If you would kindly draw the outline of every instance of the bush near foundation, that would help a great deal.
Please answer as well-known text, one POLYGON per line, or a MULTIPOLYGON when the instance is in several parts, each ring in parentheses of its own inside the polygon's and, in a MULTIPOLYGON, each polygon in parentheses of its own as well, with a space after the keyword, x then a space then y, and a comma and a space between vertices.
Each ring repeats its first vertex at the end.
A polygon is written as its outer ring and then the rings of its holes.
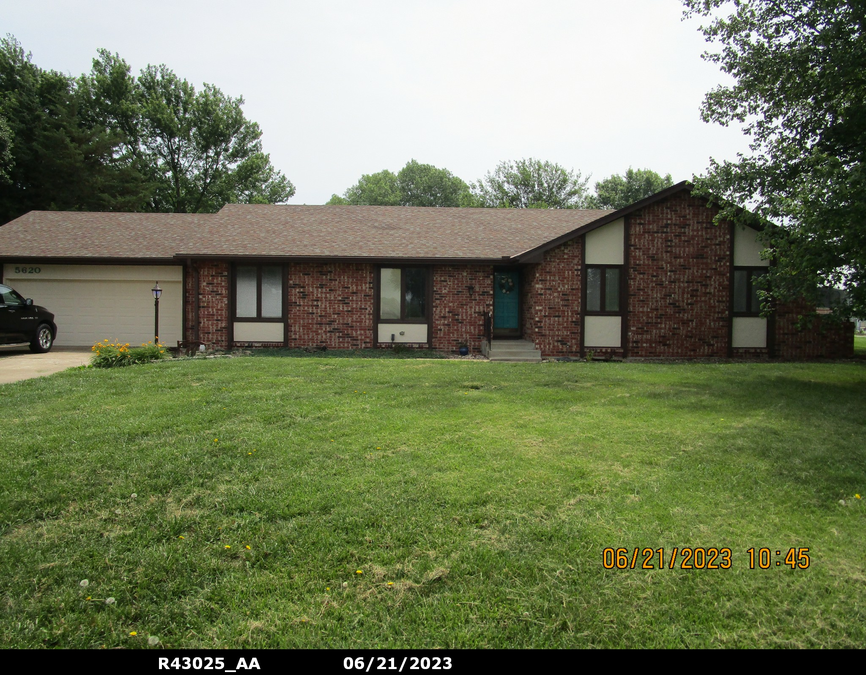
POLYGON ((139 347, 130 347, 128 343, 110 342, 106 339, 93 345, 91 363, 94 367, 103 368, 117 367, 156 361, 167 357, 165 346, 157 341, 151 341, 144 343, 139 347))

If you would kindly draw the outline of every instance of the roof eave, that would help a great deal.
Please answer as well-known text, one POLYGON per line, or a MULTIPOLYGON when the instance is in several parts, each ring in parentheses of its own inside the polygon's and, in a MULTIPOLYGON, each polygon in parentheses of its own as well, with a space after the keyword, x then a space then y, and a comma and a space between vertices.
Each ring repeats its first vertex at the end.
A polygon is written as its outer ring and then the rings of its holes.
POLYGON ((280 262, 332 262, 353 263, 388 264, 501 264, 505 261, 510 261, 513 256, 479 257, 440 257, 418 256, 350 256, 316 255, 305 256, 297 255, 237 254, 177 253, 174 259, 193 260, 280 262))
POLYGON ((1 253, 0 258, 0 263, 8 263, 20 261, 25 261, 29 264, 80 264, 84 263, 97 264, 128 264, 151 265, 173 265, 178 263, 175 257, 162 256, 158 257, 99 256, 54 256, 1 253))

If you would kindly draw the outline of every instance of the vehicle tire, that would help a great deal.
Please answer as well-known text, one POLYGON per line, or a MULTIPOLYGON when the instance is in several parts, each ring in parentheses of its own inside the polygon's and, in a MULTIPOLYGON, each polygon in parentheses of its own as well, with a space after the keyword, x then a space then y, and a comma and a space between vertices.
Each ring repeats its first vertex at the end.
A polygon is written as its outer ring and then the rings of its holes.
POLYGON ((54 337, 50 326, 46 324, 40 324, 37 329, 33 340, 30 345, 30 350, 35 353, 45 353, 49 351, 53 344, 54 337))

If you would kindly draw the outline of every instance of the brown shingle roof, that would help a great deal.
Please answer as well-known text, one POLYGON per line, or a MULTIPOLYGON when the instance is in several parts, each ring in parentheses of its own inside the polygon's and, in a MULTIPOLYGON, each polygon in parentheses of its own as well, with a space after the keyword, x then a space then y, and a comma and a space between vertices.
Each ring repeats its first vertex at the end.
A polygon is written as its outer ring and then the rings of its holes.
POLYGON ((195 241, 195 236, 213 216, 204 214, 157 214, 94 212, 32 211, 0 227, 0 257, 41 258, 146 259, 172 259, 178 248, 188 246, 190 241, 195 241))
POLYGON ((514 256, 583 226, 610 212, 599 210, 475 209, 360 206, 312 206, 228 205, 216 214, 143 214, 59 212, 32 212, 0 227, 0 257, 45 258, 96 258, 169 259, 173 257, 233 257, 475 259, 498 259, 514 256))

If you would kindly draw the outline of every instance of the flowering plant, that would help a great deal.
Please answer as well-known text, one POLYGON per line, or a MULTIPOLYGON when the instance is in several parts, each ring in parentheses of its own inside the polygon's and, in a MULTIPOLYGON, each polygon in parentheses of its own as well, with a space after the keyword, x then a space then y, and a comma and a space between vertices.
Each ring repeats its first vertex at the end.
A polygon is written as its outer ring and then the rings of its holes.
POLYGON ((106 338, 103 342, 98 342, 93 345, 91 362, 94 367, 106 368, 130 365, 138 363, 146 363, 166 358, 166 346, 156 341, 151 341, 144 343, 139 347, 130 348, 129 343, 111 342, 106 338))

